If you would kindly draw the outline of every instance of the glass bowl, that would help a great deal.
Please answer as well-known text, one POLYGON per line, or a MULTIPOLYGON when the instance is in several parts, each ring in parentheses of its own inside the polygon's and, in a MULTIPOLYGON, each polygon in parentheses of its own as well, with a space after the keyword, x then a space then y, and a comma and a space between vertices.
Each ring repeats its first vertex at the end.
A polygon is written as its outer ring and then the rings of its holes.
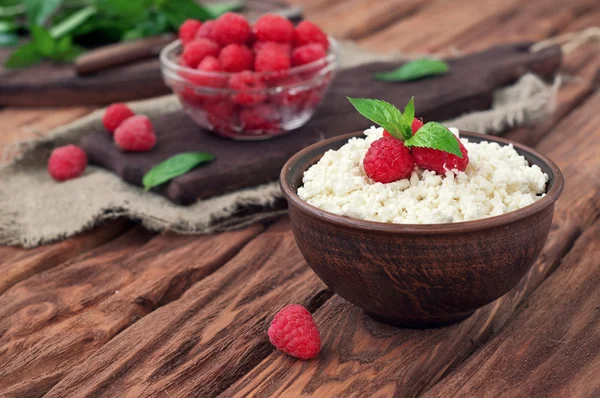
POLYGON ((260 140, 282 135, 305 124, 312 116, 324 97, 334 77, 338 66, 336 41, 329 37, 330 44, 327 56, 311 63, 291 68, 282 72, 254 72, 248 71, 236 73, 214 72, 201 71, 184 66, 179 63, 182 46, 179 40, 172 43, 162 50, 160 56, 162 73, 166 83, 179 98, 187 114, 199 125, 221 136, 239 140, 260 140), (233 89, 227 87, 231 78, 243 80, 248 89, 233 89))

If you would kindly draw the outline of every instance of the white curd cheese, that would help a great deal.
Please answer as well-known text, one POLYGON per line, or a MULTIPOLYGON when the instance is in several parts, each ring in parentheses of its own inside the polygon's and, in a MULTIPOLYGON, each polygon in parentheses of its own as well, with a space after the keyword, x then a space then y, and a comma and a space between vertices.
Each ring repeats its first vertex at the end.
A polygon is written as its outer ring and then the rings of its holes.
MULTIPOLYGON (((305 172, 302 186, 298 190, 299 197, 314 206, 333 213, 359 219, 391 223, 432 224, 473 220, 502 214, 522 208, 538 200, 545 191, 548 177, 537 165, 530 166, 526 160, 516 152, 512 145, 504 146, 491 142, 471 143, 464 138, 460 140, 468 150, 469 164, 465 172, 447 172, 444 177, 433 172, 416 168, 409 178, 386 184, 376 182, 367 177, 363 168, 363 159, 372 142, 382 137, 383 129, 373 127, 365 131, 366 138, 352 138, 338 150, 328 150, 319 161, 305 172)), ((458 129, 449 129, 458 137, 458 129)))

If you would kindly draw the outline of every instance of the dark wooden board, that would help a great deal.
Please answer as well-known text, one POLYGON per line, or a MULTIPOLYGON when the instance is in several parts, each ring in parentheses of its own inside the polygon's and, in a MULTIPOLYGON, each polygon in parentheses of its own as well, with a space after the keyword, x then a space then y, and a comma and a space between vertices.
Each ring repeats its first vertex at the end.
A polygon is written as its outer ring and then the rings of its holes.
POLYGON ((379 98, 403 107, 414 94, 417 114, 427 120, 444 120, 470 111, 488 109, 492 102, 493 91, 512 82, 529 70, 548 78, 554 75, 561 63, 561 54, 557 46, 537 53, 529 53, 529 42, 497 47, 461 58, 450 60, 451 72, 443 76, 400 84, 380 82, 372 79, 372 73, 389 69, 398 65, 378 63, 365 65, 340 72, 323 104, 309 123, 288 135, 267 141, 253 142, 239 142, 217 137, 194 124, 181 110, 153 119, 158 138, 158 145, 151 152, 134 154, 118 152, 109 134, 100 133, 87 135, 81 143, 92 162, 114 171, 126 181, 140 186, 144 174, 154 165, 177 153, 196 150, 211 152, 217 156, 217 160, 174 180, 159 191, 174 202, 184 204, 230 191, 275 180, 286 160, 299 150, 322 139, 353 131, 368 128, 372 123, 358 114, 347 100, 346 96, 379 98))
MULTIPOLYGON (((9 70, 0 66, 0 105, 11 106, 60 106, 101 105, 109 103, 141 99, 168 94, 172 91, 164 84, 160 69, 160 63, 157 57, 114 68, 87 76, 78 76, 71 64, 61 64, 47 62, 28 68, 16 70, 9 70)), ((240 12, 252 20, 264 13, 289 9, 284 2, 277 0, 246 0, 244 9, 240 12)), ((0 53, 0 62, 2 66, 14 48, 1 48, 0 53)))

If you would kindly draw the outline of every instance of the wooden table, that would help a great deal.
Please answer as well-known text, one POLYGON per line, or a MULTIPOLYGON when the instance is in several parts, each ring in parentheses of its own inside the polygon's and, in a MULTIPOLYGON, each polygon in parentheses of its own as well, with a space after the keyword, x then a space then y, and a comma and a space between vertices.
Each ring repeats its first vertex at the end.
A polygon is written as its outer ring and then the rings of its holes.
MULTIPOLYGON (((458 325, 434 330, 397 329, 374 322, 356 308, 335 295, 311 272, 297 249, 286 217, 271 225, 256 225, 240 231, 197 237, 152 234, 126 221, 117 221, 60 243, 29 250, 0 246, 0 397, 144 396, 154 397, 275 395, 350 396, 532 396, 585 397, 600 396, 600 162, 600 94, 597 90, 600 65, 600 46, 589 45, 566 56, 563 73, 573 77, 560 90, 555 116, 535 127, 512 130, 506 136, 535 147, 558 163, 566 178, 565 190, 556 207, 554 225, 543 253, 529 273, 514 290, 458 325), (302 303, 313 312, 323 335, 323 351, 317 359, 306 363, 284 356, 270 345, 265 331, 275 311, 289 303, 302 303)), ((600 3, 596 0, 541 0, 525 2, 517 0, 349 0, 292 0, 303 5, 307 15, 336 36, 355 39, 371 48, 414 53, 448 51, 468 52, 511 40, 536 40, 600 24, 600 3)), ((29 139, 92 111, 91 107, 62 109, 0 109, 1 144, 5 150, 16 141, 29 139)))

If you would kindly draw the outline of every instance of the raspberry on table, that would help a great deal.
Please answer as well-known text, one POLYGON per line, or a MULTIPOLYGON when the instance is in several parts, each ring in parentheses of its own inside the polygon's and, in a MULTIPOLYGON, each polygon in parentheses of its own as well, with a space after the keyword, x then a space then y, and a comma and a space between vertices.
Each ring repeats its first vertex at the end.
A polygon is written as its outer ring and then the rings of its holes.
POLYGON ((363 160, 363 166, 367 176, 377 182, 384 183, 389 183, 409 177, 414 169, 415 162, 409 150, 402 141, 392 137, 383 137, 373 142, 367 152, 363 160))
POLYGON ((122 103, 116 103, 110 105, 106 110, 103 116, 102 122, 105 128, 112 133, 113 133, 120 124, 127 119, 135 115, 135 113, 126 105, 122 103))
POLYGON ((252 131, 264 133, 276 133, 280 131, 280 126, 277 121, 278 115, 276 110, 272 107, 266 104, 261 104, 257 106, 242 109, 240 113, 240 121, 243 127, 244 131, 252 131))
POLYGON ((420 167, 424 169, 434 171, 439 174, 443 175, 448 171, 458 170, 460 172, 465 171, 469 163, 468 152, 460 140, 456 138, 458 142, 463 158, 447 152, 430 148, 412 147, 412 153, 416 163, 420 167))
POLYGON ((267 87, 265 83, 254 73, 249 71, 245 71, 232 75, 228 85, 230 89, 239 91, 233 95, 233 102, 243 105, 250 105, 259 103, 265 100, 268 97, 264 91, 267 87))
POLYGON ((212 56, 217 57, 220 51, 220 47, 214 42, 208 39, 203 38, 199 38, 187 44, 184 48, 182 55, 182 59, 186 66, 193 68, 197 68, 201 61, 207 56, 212 56))
POLYGON ((287 354, 302 360, 307 360, 317 356, 321 348, 321 341, 320 334, 311 314, 303 305, 291 304, 280 310, 275 316, 268 330, 268 335, 271 342, 275 347, 287 354))
POLYGON ((294 45, 297 47, 308 44, 317 43, 321 43, 326 50, 329 48, 329 41, 327 36, 318 26, 313 23, 309 21, 301 21, 296 27, 294 33, 294 45))
POLYGON ((198 32, 202 25, 200 21, 192 19, 188 19, 180 26, 178 36, 179 34, 179 38, 184 45, 194 40, 198 32))
MULTIPOLYGON (((424 124, 422 120, 415 118, 414 118, 411 126, 412 134, 414 135, 424 124)), ((384 130, 383 136, 386 137, 393 137, 388 131, 384 130)))
POLYGON ((297 66, 311 63, 323 58, 328 54, 322 44, 316 43, 311 43, 313 44, 308 44, 297 47, 292 51, 292 56, 291 58, 293 66, 297 66))
POLYGON ((294 36, 294 27, 291 21, 284 17, 274 14, 265 14, 258 19, 255 24, 253 30, 256 36, 259 41, 266 41, 284 43, 292 43, 294 36))
POLYGON ((243 44, 247 41, 250 36, 251 29, 249 23, 242 15, 233 12, 229 12, 222 15, 217 19, 214 22, 211 35, 213 40, 221 46, 225 46, 232 43, 243 44))
POLYGON ((125 121, 115 130, 114 139, 117 146, 124 151, 141 152, 147 151, 153 148, 156 143, 156 137, 152 123, 147 116, 142 115, 138 115, 130 118, 125 121))
POLYGON ((86 154, 80 147, 73 145, 66 145, 53 150, 48 161, 48 172, 53 179, 57 181, 64 181, 78 177, 84 172, 88 162, 86 154))
POLYGON ((214 28, 214 25, 215 21, 211 20, 207 21, 205 21, 200 27, 197 32, 195 37, 196 39, 201 38, 209 39, 210 40, 214 41, 213 37, 212 36, 212 32, 214 28))
POLYGON ((229 44, 222 49, 219 55, 219 61, 224 71, 229 72, 240 72, 246 70, 251 70, 253 66, 254 58, 252 51, 244 45, 236 44, 229 44))
POLYGON ((254 70, 261 72, 271 72, 288 70, 291 65, 291 60, 289 54, 279 45, 267 41, 255 55, 254 70))

